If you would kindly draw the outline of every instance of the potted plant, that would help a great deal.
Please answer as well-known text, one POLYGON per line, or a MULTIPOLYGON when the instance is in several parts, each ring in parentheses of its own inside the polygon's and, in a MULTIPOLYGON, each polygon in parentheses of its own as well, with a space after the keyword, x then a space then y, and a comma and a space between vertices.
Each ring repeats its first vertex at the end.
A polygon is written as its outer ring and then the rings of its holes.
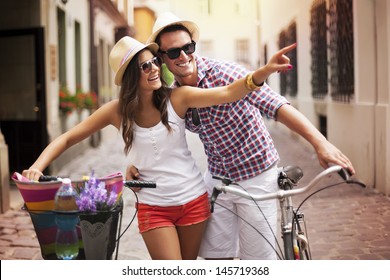
POLYGON ((60 112, 64 115, 68 115, 72 113, 76 108, 77 107, 76 104, 75 96, 71 94, 67 86, 61 86, 59 92, 59 106, 60 112))
POLYGON ((93 172, 92 175, 82 188, 79 188, 79 195, 76 199, 76 203, 80 212, 79 216, 80 220, 80 227, 86 259, 107 259, 111 253, 109 248, 113 245, 111 241, 114 238, 112 228, 115 224, 113 213, 115 213, 115 209, 119 207, 120 197, 115 188, 110 190, 106 188, 106 184, 94 177, 93 172))

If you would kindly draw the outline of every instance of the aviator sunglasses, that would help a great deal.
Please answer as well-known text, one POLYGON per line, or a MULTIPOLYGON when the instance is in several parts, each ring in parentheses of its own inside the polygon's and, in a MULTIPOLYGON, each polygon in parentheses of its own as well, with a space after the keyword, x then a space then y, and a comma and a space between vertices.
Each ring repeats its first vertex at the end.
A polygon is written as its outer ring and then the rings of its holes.
POLYGON ((192 41, 191 43, 185 45, 180 48, 173 48, 169 49, 166 51, 159 50, 160 53, 165 54, 167 55, 169 59, 175 59, 179 57, 181 53, 181 51, 184 51, 187 55, 195 52, 195 48, 196 42, 192 41))
POLYGON ((161 67, 162 63, 162 61, 160 57, 153 57, 153 58, 147 61, 142 63, 140 66, 140 67, 145 74, 149 74, 151 71, 153 66, 151 65, 153 64, 157 66, 157 67, 161 67))

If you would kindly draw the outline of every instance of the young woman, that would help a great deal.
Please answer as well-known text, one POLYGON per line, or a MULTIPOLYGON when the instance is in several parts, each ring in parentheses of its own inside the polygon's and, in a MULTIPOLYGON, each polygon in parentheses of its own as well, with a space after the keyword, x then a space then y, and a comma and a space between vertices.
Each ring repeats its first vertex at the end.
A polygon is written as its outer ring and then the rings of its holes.
MULTIPOLYGON (((50 143, 30 168, 23 171, 23 175, 32 180, 37 180, 45 168, 65 150, 106 126, 112 125, 121 131, 125 144, 125 151, 139 170, 143 180, 154 180, 157 184, 157 189, 143 189, 139 191, 138 216, 139 228, 152 259, 196 259, 205 225, 210 214, 206 190, 201 173, 197 168, 186 143, 184 118, 187 110, 192 107, 204 107, 238 100, 255 89, 273 72, 290 70, 291 66, 285 54, 296 46, 294 45, 284 48, 275 54, 267 64, 246 77, 228 86, 210 89, 202 89, 187 86, 174 89, 169 89, 160 77, 161 59, 155 56, 159 47, 154 43, 145 45, 130 37, 123 37, 114 47, 110 54, 110 64, 115 73, 115 83, 121 86, 119 98, 105 104, 85 120, 50 143)), ((182 56, 186 55, 183 50, 178 50, 182 56)))

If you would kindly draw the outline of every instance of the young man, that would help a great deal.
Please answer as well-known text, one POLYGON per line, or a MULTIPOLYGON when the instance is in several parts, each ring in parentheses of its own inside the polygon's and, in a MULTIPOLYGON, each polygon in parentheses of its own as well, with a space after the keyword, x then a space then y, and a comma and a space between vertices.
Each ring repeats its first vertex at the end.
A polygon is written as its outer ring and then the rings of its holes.
MULTIPOLYGON (((238 101, 217 106, 189 110, 186 115, 186 128, 198 134, 204 146, 208 161, 208 168, 204 178, 211 194, 213 186, 221 183, 211 177, 228 178, 238 183, 251 193, 256 194, 277 191, 277 165, 279 157, 270 135, 265 126, 262 115, 282 123, 305 138, 316 150, 320 164, 325 168, 330 163, 339 164, 354 173, 354 169, 349 159, 317 130, 306 117, 290 105, 286 99, 273 91, 268 85, 264 84, 260 89, 249 94, 244 98, 238 101)), ((199 255, 208 259, 229 259, 233 258, 248 259, 276 259, 275 240, 277 216, 277 208, 276 201, 261 202, 262 215, 259 211, 258 206, 249 200, 232 195, 219 195, 218 202, 225 207, 216 206, 206 229, 199 255), (260 237, 258 233, 231 212, 232 210, 260 231, 265 238, 260 237)), ((174 88, 186 85, 207 88, 226 85, 247 75, 250 71, 239 65, 194 55, 195 47, 199 37, 199 31, 195 22, 183 21, 171 13, 163 13, 157 19, 148 42, 156 42, 159 46, 159 53, 164 62, 175 78, 174 88)), ((127 176, 132 177, 143 176, 130 168, 127 172, 127 176)))

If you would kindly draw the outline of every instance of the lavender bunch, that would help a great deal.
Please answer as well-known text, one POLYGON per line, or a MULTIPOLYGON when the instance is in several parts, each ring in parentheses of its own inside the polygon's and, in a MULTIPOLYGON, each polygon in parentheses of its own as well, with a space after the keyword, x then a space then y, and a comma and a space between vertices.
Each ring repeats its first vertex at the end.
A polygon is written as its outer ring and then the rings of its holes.
POLYGON ((82 188, 76 201, 79 210, 83 212, 90 212, 95 213, 98 211, 105 211, 113 209, 116 203, 117 199, 117 193, 114 191, 108 192, 105 187, 105 183, 100 181, 94 177, 93 171, 92 174, 88 181, 85 184, 84 188, 82 188))

